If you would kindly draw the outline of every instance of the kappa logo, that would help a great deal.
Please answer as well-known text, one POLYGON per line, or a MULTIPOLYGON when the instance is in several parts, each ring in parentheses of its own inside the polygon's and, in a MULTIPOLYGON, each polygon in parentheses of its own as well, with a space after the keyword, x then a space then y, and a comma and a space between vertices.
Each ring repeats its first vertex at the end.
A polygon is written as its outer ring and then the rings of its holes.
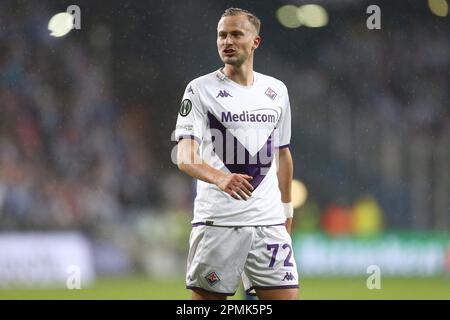
POLYGON ((292 274, 291 272, 286 272, 286 274, 282 280, 283 281, 290 281, 295 280, 295 278, 292 274))
POLYGON ((192 86, 189 86, 189 88, 187 90, 188 93, 194 94, 194 92, 192 86))
POLYGON ((269 89, 268 87, 265 93, 271 100, 274 100, 277 95, 278 94, 274 91, 269 87, 269 89))
POLYGON ((221 97, 224 98, 228 97, 232 97, 233 96, 226 91, 227 90, 220 90, 217 96, 215 97, 217 98, 221 97))
POLYGON ((210 273, 205 277, 210 285, 212 286, 216 284, 216 283, 220 281, 220 279, 217 274, 217 273, 213 271, 213 272, 210 273))

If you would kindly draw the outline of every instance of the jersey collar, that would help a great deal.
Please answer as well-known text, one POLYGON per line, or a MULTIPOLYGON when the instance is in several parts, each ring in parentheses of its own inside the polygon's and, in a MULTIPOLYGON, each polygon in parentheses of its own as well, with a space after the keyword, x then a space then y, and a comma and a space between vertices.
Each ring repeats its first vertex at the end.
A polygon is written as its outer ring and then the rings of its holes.
POLYGON ((237 83, 226 76, 223 72, 223 67, 222 67, 216 71, 216 75, 219 80, 223 81, 227 80, 228 81, 232 84, 241 88, 249 89, 254 87, 258 79, 257 74, 255 71, 251 71, 253 72, 253 84, 249 86, 244 86, 238 83, 237 83))

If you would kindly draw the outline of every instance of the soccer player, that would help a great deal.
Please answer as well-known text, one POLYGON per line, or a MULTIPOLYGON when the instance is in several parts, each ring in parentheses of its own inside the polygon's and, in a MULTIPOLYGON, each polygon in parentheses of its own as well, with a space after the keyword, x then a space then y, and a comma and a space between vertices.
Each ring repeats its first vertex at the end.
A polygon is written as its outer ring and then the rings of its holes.
POLYGON ((192 292, 192 299, 225 299, 229 295, 234 295, 242 278, 246 292, 255 294, 261 299, 298 299, 298 277, 290 234, 293 212, 291 201, 291 185, 293 170, 292 158, 289 149, 291 130, 290 106, 287 88, 281 81, 254 71, 253 66, 254 53, 260 43, 260 20, 253 14, 240 8, 229 8, 223 14, 217 26, 217 49, 225 66, 216 71, 193 80, 186 87, 176 125, 175 137, 178 142, 177 163, 181 171, 197 179, 197 194, 195 200, 187 266, 186 285, 192 292))

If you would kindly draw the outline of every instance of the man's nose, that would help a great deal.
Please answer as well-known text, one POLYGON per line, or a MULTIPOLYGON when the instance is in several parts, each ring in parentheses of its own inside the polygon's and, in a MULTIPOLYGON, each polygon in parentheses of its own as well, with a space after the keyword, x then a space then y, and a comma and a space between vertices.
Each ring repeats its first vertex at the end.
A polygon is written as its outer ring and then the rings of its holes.
POLYGON ((227 44, 231 44, 232 42, 232 37, 229 35, 228 34, 224 41, 226 45, 227 44))

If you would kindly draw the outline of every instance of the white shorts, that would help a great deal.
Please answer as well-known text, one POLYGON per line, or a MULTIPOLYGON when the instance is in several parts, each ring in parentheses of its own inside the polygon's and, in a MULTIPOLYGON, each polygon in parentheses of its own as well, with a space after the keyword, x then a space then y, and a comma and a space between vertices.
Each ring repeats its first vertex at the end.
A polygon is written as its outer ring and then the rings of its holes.
POLYGON ((226 227, 199 225, 193 227, 190 237, 190 248, 188 256, 186 280, 187 289, 199 288, 210 292, 228 295, 234 295, 239 286, 242 277, 244 287, 247 293, 254 294, 254 289, 298 288, 298 273, 292 249, 292 241, 284 225, 251 227, 226 227))

